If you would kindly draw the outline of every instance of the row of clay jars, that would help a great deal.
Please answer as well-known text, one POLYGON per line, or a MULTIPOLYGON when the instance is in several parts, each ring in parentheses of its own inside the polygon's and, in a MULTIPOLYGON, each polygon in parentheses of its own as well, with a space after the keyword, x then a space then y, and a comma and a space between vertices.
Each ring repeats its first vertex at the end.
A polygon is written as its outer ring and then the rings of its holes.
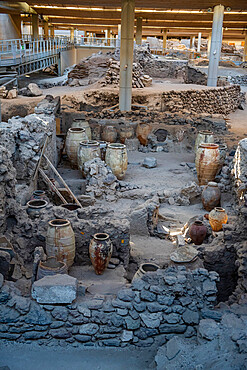
MULTIPOLYGON (((110 125, 106 125, 103 129, 101 137, 102 137, 102 140, 111 143, 115 143, 117 140, 118 135, 118 131, 116 128, 116 127, 110 125)), ((124 144, 126 139, 128 139, 133 138, 134 134, 134 129, 132 126, 128 125, 126 126, 120 127, 119 134, 119 138, 121 143, 124 144)))
MULTIPOLYGON (((39 275, 43 275, 46 269, 49 275, 49 270, 60 270, 60 273, 66 273, 66 267, 71 267, 73 263, 75 255, 75 236, 70 221, 63 219, 57 219, 49 222, 46 237, 46 252, 48 257, 55 257, 56 260, 62 263, 59 265, 54 263, 54 261, 50 259, 40 270, 39 275)), ((89 246, 89 253, 91 261, 95 270, 96 274, 102 274, 108 265, 112 254, 113 248, 109 235, 105 233, 98 233, 93 236, 89 246)))
MULTIPOLYGON (((224 209, 220 207, 215 207, 209 214, 209 222, 211 227, 213 231, 217 232, 221 230, 222 230, 223 224, 227 224, 228 217, 224 209)), ((203 242, 206 236, 207 232, 207 228, 203 222, 199 220, 197 220, 190 226, 189 231, 189 235, 191 239, 194 243, 196 245, 201 245, 203 242)))

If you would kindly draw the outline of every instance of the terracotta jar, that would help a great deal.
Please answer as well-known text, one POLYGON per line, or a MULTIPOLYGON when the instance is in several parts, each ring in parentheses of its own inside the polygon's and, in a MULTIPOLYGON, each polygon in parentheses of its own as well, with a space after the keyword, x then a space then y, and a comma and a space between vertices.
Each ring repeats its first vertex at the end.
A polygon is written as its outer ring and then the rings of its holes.
POLYGON ((55 256, 58 261, 66 262, 67 267, 70 267, 73 263, 75 255, 75 237, 70 221, 63 219, 56 219, 48 222, 48 226, 46 238, 46 252, 48 256, 55 256))
POLYGON ((190 226, 189 231, 189 235, 191 239, 195 245, 201 245, 203 242, 206 236, 207 232, 207 228, 203 223, 202 221, 198 220, 197 220, 190 226))
POLYGON ((48 204, 48 202, 44 200, 39 200, 35 199, 37 200, 31 200, 28 202, 27 203, 27 207, 28 205, 27 211, 28 215, 32 218, 35 218, 40 216, 40 212, 44 210, 48 204))
POLYGON ((209 222, 212 228, 212 230, 217 232, 218 231, 222 230, 222 225, 227 223, 228 217, 224 209, 220 207, 215 207, 209 214, 209 222))
POLYGON ((100 158, 100 145, 97 141, 87 140, 89 141, 84 141, 80 142, 78 150, 78 166, 84 177, 85 177, 84 170, 84 163, 88 161, 98 157, 100 158))
POLYGON ((113 249, 112 243, 108 234, 106 233, 98 233, 93 236, 93 238, 90 243, 89 248, 89 252, 90 258, 96 274, 99 275, 103 274, 104 271, 107 267, 111 258, 112 253, 113 249))
POLYGON ((152 129, 151 125, 149 123, 145 122, 141 122, 137 125, 136 132, 136 136, 140 142, 141 144, 146 146, 148 143, 148 135, 151 133, 152 129))
POLYGON ((196 153, 200 145, 200 144, 205 143, 205 144, 210 143, 214 143, 214 137, 213 132, 205 130, 201 131, 200 130, 196 138, 195 145, 195 153, 196 153))
POLYGON ((35 190, 34 192, 33 190, 32 196, 30 200, 46 200, 46 195, 45 191, 41 190, 35 190))
POLYGON ((46 261, 42 262, 41 260, 39 263, 36 279, 38 280, 46 276, 52 276, 58 274, 67 274, 68 272, 67 266, 64 262, 58 261, 57 260, 55 257, 48 257, 46 261))
POLYGON ((117 129, 113 126, 106 126, 103 128, 102 135, 102 140, 111 143, 115 143, 117 139, 117 129))
POLYGON ((202 143, 199 147, 196 154, 196 158, 195 160, 197 175, 199 183, 199 185, 205 185, 209 182, 214 180, 218 170, 220 158, 219 147, 217 144, 206 144, 202 143))
POLYGON ((207 186, 206 185, 202 192, 202 201, 204 209, 210 212, 212 209, 220 205, 221 195, 221 193, 217 183, 215 182, 209 182, 207 186))
POLYGON ((148 272, 153 272, 157 271, 160 267, 159 266, 155 264, 150 262, 151 263, 145 263, 141 264, 139 268, 135 274, 132 280, 133 281, 138 278, 140 279, 148 272))
POLYGON ((125 126, 120 127, 120 132, 119 134, 120 138, 120 142, 124 144, 126 139, 128 139, 132 138, 134 134, 134 130, 132 126, 128 125, 127 126, 123 125, 125 126))
POLYGON ((88 122, 85 118, 85 115, 84 117, 78 118, 73 119, 72 128, 81 128, 85 129, 88 140, 91 140, 92 136, 91 131, 91 129, 88 122))
POLYGON ((106 164, 110 167, 113 173, 119 180, 123 179, 127 169, 128 161, 126 146, 123 144, 115 143, 113 144, 109 144, 107 147, 105 160, 106 164))
POLYGON ((65 146, 67 155, 72 166, 72 167, 77 168, 78 164, 77 155, 80 142, 83 141, 88 140, 85 129, 79 128, 70 128, 67 133, 66 142, 65 146))

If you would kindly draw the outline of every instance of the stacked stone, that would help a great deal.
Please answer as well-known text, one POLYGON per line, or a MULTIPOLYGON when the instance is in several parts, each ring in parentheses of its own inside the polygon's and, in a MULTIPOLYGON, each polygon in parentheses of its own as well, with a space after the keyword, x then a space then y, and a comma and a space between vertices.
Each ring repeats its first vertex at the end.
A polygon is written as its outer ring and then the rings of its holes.
POLYGON ((19 292, 10 284, 5 284, 0 291, 0 338, 20 342, 26 342, 37 340, 39 344, 52 345, 62 345, 71 344, 76 347, 81 343, 88 345, 113 346, 124 346, 131 344, 141 347, 150 346, 155 342, 164 344, 173 334, 184 334, 186 338, 196 336, 196 328, 202 316, 209 317, 214 315, 213 307, 216 301, 216 283, 219 274, 202 269, 191 271, 186 271, 185 267, 173 268, 168 269, 146 274, 143 278, 134 282, 131 287, 120 290, 115 298, 107 299, 98 297, 88 300, 85 297, 79 301, 66 306, 52 305, 39 305, 28 298, 21 297, 19 292))
POLYGON ((4 146, 0 146, 0 233, 4 233, 6 229, 6 219, 8 215, 9 209, 9 203, 15 196, 16 172, 13 166, 11 159, 10 152, 4 146))
POLYGON ((242 86, 246 86, 247 84, 247 75, 240 75, 236 76, 230 76, 228 77, 228 81, 233 84, 241 85, 242 86))

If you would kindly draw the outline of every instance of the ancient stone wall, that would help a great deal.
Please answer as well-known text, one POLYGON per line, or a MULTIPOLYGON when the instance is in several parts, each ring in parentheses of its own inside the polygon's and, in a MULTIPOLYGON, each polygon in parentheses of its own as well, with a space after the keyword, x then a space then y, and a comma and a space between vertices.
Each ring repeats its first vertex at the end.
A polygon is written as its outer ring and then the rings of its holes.
POLYGON ((162 95, 162 111, 178 112, 179 111, 185 109, 191 112, 204 113, 209 113, 228 114, 236 110, 243 100, 243 96, 241 92, 240 86, 234 85, 234 86, 218 88, 209 88, 201 90, 175 91, 164 92, 162 95))
POLYGON ((155 273, 148 273, 141 279, 135 280, 129 288, 125 288, 119 291, 116 297, 101 297, 90 299, 80 295, 74 303, 67 305, 40 305, 28 298, 22 297, 11 282, 6 282, 0 291, 0 338, 20 342, 29 342, 37 340, 39 344, 52 345, 70 345, 77 346, 82 343, 88 345, 113 346, 117 347, 131 344, 141 347, 151 346, 154 342, 163 344, 175 334, 182 334, 186 337, 192 337, 196 335, 196 328, 201 318, 214 317, 213 307, 216 300, 216 282, 218 278, 217 273, 201 269, 187 271, 184 266, 176 268, 172 266, 165 270, 159 270, 155 273))
POLYGON ((15 197, 15 194, 16 172, 12 164, 10 152, 4 146, 0 146, 0 233, 4 233, 6 229, 6 223, 9 211, 8 209, 10 200, 15 197))
POLYGON ((240 75, 236 76, 228 76, 228 81, 233 84, 237 84, 241 86, 247 86, 247 75, 240 75))

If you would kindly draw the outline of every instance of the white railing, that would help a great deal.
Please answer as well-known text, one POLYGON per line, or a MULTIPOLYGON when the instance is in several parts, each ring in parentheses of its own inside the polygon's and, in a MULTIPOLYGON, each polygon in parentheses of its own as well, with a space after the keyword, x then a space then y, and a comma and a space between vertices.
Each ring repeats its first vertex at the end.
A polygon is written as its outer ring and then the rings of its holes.
POLYGON ((66 49, 71 46, 71 45, 67 38, 50 38, 46 39, 41 39, 29 41, 26 41, 22 39, 4 40, 0 40, 0 66, 6 66, 18 64, 40 59, 49 56, 56 54, 60 51, 66 49))
POLYGON ((115 49, 118 40, 114 38, 103 38, 89 37, 76 36, 74 39, 74 43, 76 46, 89 47, 114 47, 115 49))

